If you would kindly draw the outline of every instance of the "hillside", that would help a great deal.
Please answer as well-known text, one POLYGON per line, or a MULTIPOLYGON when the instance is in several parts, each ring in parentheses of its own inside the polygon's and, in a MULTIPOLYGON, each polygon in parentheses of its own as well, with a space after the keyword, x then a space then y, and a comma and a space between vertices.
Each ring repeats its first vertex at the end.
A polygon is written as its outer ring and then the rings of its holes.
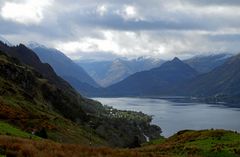
POLYGON ((121 81, 131 75, 137 72, 138 72, 151 69, 160 66, 165 61, 158 59, 154 59, 148 58, 140 57, 136 59, 128 59, 130 60, 124 59, 117 59, 110 61, 75 61, 86 70, 92 78, 94 78, 102 87, 106 87, 121 81))
POLYGON ((10 46, 3 44, 5 43, 0 42, 0 50, 8 55, 16 58, 21 62, 28 66, 32 67, 46 78, 52 83, 53 83, 59 87, 60 88, 66 89, 70 89, 71 88, 68 83, 58 76, 57 75, 49 64, 45 64, 41 62, 37 55, 31 50, 26 47, 25 45, 21 44, 17 46, 10 47, 10 46))
POLYGON ((68 143, 76 143, 89 144, 90 142, 96 145, 109 145, 113 146, 126 147, 130 146, 134 139, 134 135, 138 136, 141 143, 146 141, 144 134, 154 139, 160 136, 161 131, 159 127, 150 125, 151 117, 141 113, 114 110, 117 114, 111 116, 109 108, 103 106, 99 103, 81 96, 66 82, 57 76, 51 68, 51 67, 45 64, 41 63, 34 53, 23 45, 12 47, 2 44, 0 58, 0 94, 1 92, 0 101, 1 106, 0 111, 0 119, 28 132, 32 132, 34 130, 46 132, 48 138, 56 141, 60 141, 68 143), (25 64, 21 63, 18 59, 6 56, 12 54, 21 59, 22 55, 27 55, 30 60, 26 60, 25 64), (37 67, 37 69, 29 66, 31 64, 37 67), (126 128, 128 131, 126 134, 126 128))
POLYGON ((102 93, 107 95, 108 96, 144 96, 163 95, 167 95, 170 89, 171 88, 180 84, 183 82, 193 78, 199 74, 192 68, 188 65, 177 58, 175 58, 171 61, 169 61, 161 65, 160 67, 152 69, 148 71, 139 72, 132 75, 122 81, 111 86, 106 89, 106 93, 102 93))
POLYGON ((184 84, 181 88, 184 94, 189 95, 201 97, 209 97, 213 96, 228 97, 239 97, 240 93, 240 68, 239 70, 240 64, 240 55, 236 55, 236 56, 231 57, 226 63, 221 66, 216 68, 210 72, 199 76, 186 84, 184 84))
MULTIPOLYGON (((1 106, 0 111, 0 116, 1 120, 3 120, 16 126, 23 130, 30 132, 33 130, 39 130, 44 129, 48 132, 48 138, 59 141, 60 136, 62 141, 69 142, 78 141, 81 143, 88 143, 88 133, 84 129, 79 126, 74 125, 73 121, 77 118, 83 122, 87 119, 87 115, 80 107, 69 100, 67 105, 64 103, 66 96, 62 91, 57 89, 56 86, 49 84, 48 80, 44 79, 40 74, 33 70, 20 64, 20 62, 13 58, 10 58, 1 53, 0 58, 0 72, 0 94, 1 92, 0 101, 1 106), (72 132, 66 133, 66 128, 74 130, 72 132), (59 94, 60 96, 55 95, 59 94)), ((99 143, 101 141, 99 137, 99 143)))
POLYGON ((62 157, 68 156, 85 157, 93 157, 97 156, 106 157, 169 157, 209 157, 240 157, 240 134, 234 132, 221 130, 214 130, 190 131, 181 131, 171 137, 167 139, 160 139, 153 143, 149 143, 144 146, 140 148, 134 149, 113 149, 106 147, 90 147, 79 145, 70 145, 58 143, 46 140, 32 140, 20 138, 16 138, 7 136, 0 136, 0 155, 7 156, 17 156, 40 157, 46 156, 53 157, 61 156, 62 157))
POLYGON ((29 46, 38 56, 43 63, 47 63, 51 65, 55 72, 60 76, 69 82, 74 88, 79 90, 80 92, 81 90, 81 86, 75 86, 75 84, 73 84, 71 80, 67 79, 70 78, 74 79, 82 83, 86 83, 94 87, 98 87, 99 86, 84 70, 84 69, 75 63, 61 52, 55 49, 49 48, 46 47, 41 45, 33 46, 30 44, 29 46))
POLYGON ((212 55, 196 56, 189 59, 183 61, 188 64, 193 68, 200 73, 207 73, 219 66, 220 66, 226 62, 232 55, 230 54, 214 54, 216 55, 212 55))

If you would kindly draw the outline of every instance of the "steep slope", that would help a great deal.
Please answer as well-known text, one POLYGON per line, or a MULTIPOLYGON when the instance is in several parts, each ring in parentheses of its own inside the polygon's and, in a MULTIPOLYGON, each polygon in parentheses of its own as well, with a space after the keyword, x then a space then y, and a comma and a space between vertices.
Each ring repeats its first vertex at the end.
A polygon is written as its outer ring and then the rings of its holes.
POLYGON ((17 58, 20 62, 24 63, 24 64, 34 68, 34 69, 40 73, 50 81, 59 87, 64 88, 70 88, 70 87, 67 82, 62 79, 56 75, 56 74, 49 64, 45 64, 41 62, 37 55, 32 51, 22 44, 21 44, 17 46, 9 47, 10 46, 3 44, 1 41, 0 44, 0 48, 3 52, 8 54, 10 56, 17 58))
POLYGON ((183 61, 188 64, 200 73, 205 73, 209 72, 215 68, 222 65, 223 64, 233 55, 230 54, 218 54, 214 55, 204 56, 200 56, 194 57, 183 61))
POLYGON ((184 85, 184 87, 180 87, 186 92, 184 93, 188 95, 201 96, 214 96, 218 95, 235 96, 239 96, 240 94, 240 54, 230 58, 226 63, 221 66, 216 68, 210 72, 202 75, 184 85))
POLYGON ((55 74, 51 67, 45 64, 41 63, 37 56, 23 45, 12 47, 2 44, 1 43, 0 51, 2 51, 0 58, 0 106, 1 104, 0 115, 1 120, 5 120, 10 123, 30 132, 33 129, 42 130, 42 127, 46 131, 50 138, 54 140, 73 143, 82 143, 87 144, 90 142, 94 144, 107 144, 112 146, 125 147, 130 146, 134 139, 134 135, 138 136, 141 143, 146 141, 145 134, 153 139, 159 137, 161 132, 160 128, 150 124, 151 120, 150 116, 140 113, 114 110, 117 114, 112 116, 109 108, 95 101, 87 99, 79 95, 68 83, 64 81, 55 74), (12 54, 27 63, 22 63, 16 58, 8 57, 12 54), (27 58, 32 60, 25 60, 24 55, 27 58), (32 64, 36 68, 28 66, 32 64), (115 115, 123 115, 119 117, 115 115))
MULTIPOLYGON (((86 83, 94 87, 98 87, 99 86, 80 66, 75 63, 61 52, 55 49, 45 47, 40 45, 36 45, 36 43, 34 46, 30 44, 29 46, 38 56, 43 63, 47 63, 51 65, 57 74, 69 82, 72 86, 76 88, 70 79, 69 81, 68 78, 71 78, 76 80, 82 83, 86 83)), ((79 90, 79 85, 78 88, 79 90)))
POLYGON ((182 83, 184 81, 186 81, 195 77, 198 73, 192 68, 188 65, 184 63, 177 58, 175 58, 171 61, 169 61, 160 66, 160 67, 152 69, 148 71, 139 72, 134 74, 130 76, 124 80, 107 88, 107 92, 104 94, 112 96, 110 95, 139 96, 147 96, 160 95, 164 95, 168 94, 169 89, 172 87, 182 83))
MULTIPOLYGON (((0 51, 0 119, 12 124, 27 132, 31 132, 34 130, 37 132, 43 130, 48 134, 48 138, 58 141, 60 138, 63 142, 86 143, 90 142, 88 138, 90 135, 84 128, 79 125, 87 122, 88 116, 78 103, 72 102, 64 92, 56 86, 52 84, 39 73, 30 67, 27 67, 22 64, 15 58, 10 58, 0 51), (71 132, 66 132, 66 129, 71 129, 71 132), (78 121, 78 124, 75 124, 74 121, 78 121)), ((105 142, 95 135, 93 135, 94 143, 98 144, 105 142)))
MULTIPOLYGON (((56 90, 60 90, 69 100, 68 104, 71 105, 76 106, 72 107, 72 111, 77 105, 79 107, 81 103, 83 108, 84 105, 94 104, 94 102, 88 101, 91 103, 87 103, 88 100, 84 98, 79 94, 64 80, 57 75, 49 64, 43 63, 40 60, 36 54, 21 43, 19 46, 16 46, 10 47, 0 42, 0 50, 8 55, 16 58, 22 63, 33 68, 45 78, 52 84, 56 86, 58 89, 56 90)), ((57 92, 53 95, 54 91, 52 94, 51 91, 49 96, 56 97, 58 93, 57 92)))
POLYGON ((163 60, 140 57, 140 58, 130 60, 122 59, 116 59, 112 61, 75 61, 84 68, 101 86, 105 87, 121 81, 132 74, 142 71, 151 69, 159 66, 164 62, 163 60))

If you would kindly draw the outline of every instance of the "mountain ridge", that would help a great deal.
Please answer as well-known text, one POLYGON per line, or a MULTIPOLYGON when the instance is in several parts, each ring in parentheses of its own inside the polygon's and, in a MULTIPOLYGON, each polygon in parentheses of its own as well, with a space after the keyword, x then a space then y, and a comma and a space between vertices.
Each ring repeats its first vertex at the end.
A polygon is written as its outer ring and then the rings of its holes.
POLYGON ((233 54, 227 53, 221 53, 221 54, 203 55, 197 56, 184 60, 184 62, 188 64, 193 68, 197 70, 201 74, 210 72, 210 71, 219 66, 220 66, 226 62, 229 58, 233 56, 233 54))
POLYGON ((169 86, 175 86, 183 81, 189 80, 198 75, 198 73, 192 68, 187 64, 183 62, 179 59, 176 56, 173 60, 166 62, 159 67, 146 71, 138 72, 128 77, 124 80, 111 86, 107 88, 106 89, 106 95, 108 95, 112 96, 111 94, 119 96, 144 96, 149 95, 149 96, 161 94, 167 94, 168 90, 169 90, 169 86))
POLYGON ((197 78, 194 79, 183 87, 181 88, 186 91, 187 95, 193 95, 202 97, 203 96, 213 96, 220 95, 231 96, 235 96, 240 95, 240 85, 239 87, 240 81, 240 69, 239 71, 240 63, 240 54, 239 54, 232 57, 222 65, 214 69, 208 73, 201 75, 197 78))
POLYGON ((128 59, 130 60, 119 58, 109 61, 74 61, 83 67, 89 74, 93 78, 103 87, 106 87, 118 82, 137 72, 151 69, 152 68, 156 67, 164 63, 164 60, 140 57, 136 59, 128 59))
MULTIPOLYGON (((75 63, 69 58, 64 54, 62 52, 52 48, 48 48, 44 46, 40 46, 35 44, 34 46, 29 46, 33 48, 32 49, 38 56, 41 60, 42 62, 50 64, 53 67, 57 74, 67 80, 68 77, 70 77, 74 78, 80 82, 84 83, 88 83, 90 85, 94 87, 99 87, 99 86, 87 73, 83 68, 75 63)), ((68 79, 68 82, 76 88, 71 82, 71 80, 69 81, 68 79)), ((78 87, 77 90, 79 89, 78 87)))

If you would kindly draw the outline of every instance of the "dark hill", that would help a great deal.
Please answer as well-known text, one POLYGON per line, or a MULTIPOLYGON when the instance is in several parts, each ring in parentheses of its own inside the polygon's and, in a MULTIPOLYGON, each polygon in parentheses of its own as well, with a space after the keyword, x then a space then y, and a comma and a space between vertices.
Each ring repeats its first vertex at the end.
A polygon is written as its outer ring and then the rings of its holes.
POLYGON ((25 45, 21 44, 17 46, 10 47, 5 44, 4 45, 1 41, 0 43, 0 49, 4 52, 8 54, 8 55, 16 58, 21 62, 28 66, 32 67, 53 83, 62 88, 68 88, 70 87, 67 82, 62 79, 56 75, 56 74, 50 65, 45 63, 42 63, 38 57, 32 50, 28 49, 25 45))
POLYGON ((198 73, 192 68, 188 65, 177 58, 175 58, 171 61, 169 61, 161 65, 160 67, 152 69, 148 71, 139 72, 134 74, 130 76, 124 80, 107 88, 107 90, 106 95, 113 96, 144 96, 163 95, 167 95, 171 88, 180 84, 185 81, 189 80, 195 77, 198 73))
POLYGON ((192 81, 184 85, 184 87, 181 87, 185 93, 185 94, 190 95, 202 97, 211 96, 225 95, 226 96, 239 96, 240 94, 240 54, 230 58, 226 63, 221 66, 216 68, 210 72, 199 76, 192 81))
POLYGON ((202 56, 196 56, 186 60, 183 61, 188 64, 200 73, 203 74, 203 73, 207 73, 211 71, 217 67, 220 66, 226 62, 232 55, 230 54, 225 53, 221 54, 217 54, 202 56))

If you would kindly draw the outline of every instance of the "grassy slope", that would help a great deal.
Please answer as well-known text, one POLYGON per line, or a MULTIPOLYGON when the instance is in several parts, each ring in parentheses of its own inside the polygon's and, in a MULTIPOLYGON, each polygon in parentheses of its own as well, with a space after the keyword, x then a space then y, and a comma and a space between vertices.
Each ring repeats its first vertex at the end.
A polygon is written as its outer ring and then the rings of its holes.
MULTIPOLYGON (((22 130, 11 125, 7 123, 3 122, 0 121, 0 135, 6 135, 18 137, 25 138, 29 138, 30 136, 32 137, 32 135, 26 132, 22 131, 22 130)), ((40 139, 39 137, 35 136, 33 136, 34 139, 40 139)))
MULTIPOLYGON (((89 144, 90 142, 89 137, 91 137, 91 143, 98 145, 106 145, 105 141, 97 136, 91 133, 91 129, 87 127, 78 125, 58 114, 42 97, 41 92, 38 87, 44 84, 48 84, 46 80, 41 78, 37 78, 32 70, 23 66, 15 64, 11 61, 9 61, 9 58, 5 56, 0 54, 0 66, 6 66, 6 68, 10 69, 19 75, 15 81, 11 81, 10 79, 4 78, 4 73, 0 74, 0 119, 28 132, 32 132, 33 129, 39 129, 43 128, 47 129, 47 131, 49 138, 59 142, 74 143, 89 144), (32 80, 34 86, 33 89, 34 92, 30 91, 26 91, 21 88, 22 83, 20 79, 27 76, 27 81, 32 80), (31 93, 34 96, 31 99, 31 93)), ((6 123, 3 128, 7 127, 6 123)), ((13 75, 14 78, 14 72, 13 75)), ((8 133, 11 134, 11 132, 8 133)))
POLYGON ((236 157, 240 156, 240 134, 235 132, 222 130, 203 130, 201 131, 181 131, 176 134, 168 139, 164 140, 155 141, 155 145, 146 146, 146 147, 142 149, 145 151, 163 153, 170 154, 178 156, 188 156, 192 155, 208 157, 236 157))
MULTIPOLYGON (((103 140, 96 136, 91 134, 91 129, 83 126, 78 125, 54 112, 52 112, 47 108, 43 108, 38 111, 36 105, 21 99, 19 99, 20 95, 16 95, 17 98, 13 97, 8 97, 10 98, 4 97, 5 98, 0 97, 0 103, 1 107, 0 110, 0 114, 4 119, 6 121, 17 126, 21 129, 30 132, 34 129, 38 129, 42 127, 46 128, 48 133, 48 137, 53 140, 61 142, 72 143, 90 144, 89 137, 91 137, 92 143, 99 144, 106 144, 103 140), (35 105, 35 107, 31 106, 35 105)), ((45 105, 39 104, 39 108, 40 107, 45 105)))
POLYGON ((4 154, 15 154, 32 157, 39 156, 37 157, 42 157, 46 156, 51 157, 60 156, 91 157, 95 156, 104 157, 146 157, 166 157, 170 156, 175 157, 183 157, 187 156, 196 157, 240 157, 240 134, 234 132, 221 130, 204 130, 202 131, 184 131, 180 132, 173 136, 169 138, 164 140, 160 140, 160 143, 156 144, 152 144, 136 149, 113 149, 105 147, 92 147, 77 145, 62 144, 53 142, 48 140, 44 140, 36 141, 19 138, 14 138, 6 136, 0 136, 0 148, 3 149, 4 147, 4 154))

